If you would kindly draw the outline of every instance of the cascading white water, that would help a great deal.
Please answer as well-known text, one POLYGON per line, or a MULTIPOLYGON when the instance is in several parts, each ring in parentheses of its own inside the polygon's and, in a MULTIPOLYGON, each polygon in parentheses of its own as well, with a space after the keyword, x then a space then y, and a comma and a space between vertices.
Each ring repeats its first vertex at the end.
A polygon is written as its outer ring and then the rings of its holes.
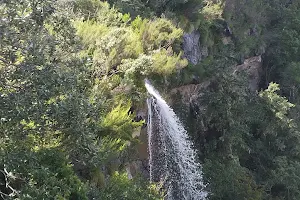
POLYGON ((187 133, 179 119, 174 112, 172 108, 170 108, 166 102, 147 80, 145 82, 145 86, 151 96, 147 101, 148 109, 148 138, 150 174, 150 180, 155 182, 162 181, 167 191, 167 200, 205 200, 208 193, 204 190, 205 186, 202 179, 201 165, 195 160, 196 152, 192 149, 192 145, 187 134, 187 133))

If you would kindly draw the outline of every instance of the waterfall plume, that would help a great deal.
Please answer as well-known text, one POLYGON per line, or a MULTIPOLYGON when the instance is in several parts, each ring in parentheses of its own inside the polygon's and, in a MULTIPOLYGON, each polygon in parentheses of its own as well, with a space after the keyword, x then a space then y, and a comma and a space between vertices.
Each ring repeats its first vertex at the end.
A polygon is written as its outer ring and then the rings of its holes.
POLYGON ((149 153, 150 176, 150 180, 154 182, 163 182, 166 190, 168 200, 205 200, 207 195, 202 177, 201 165, 196 160, 196 152, 193 150, 191 141, 189 139, 187 132, 173 110, 160 95, 150 83, 147 79, 145 82, 145 87, 151 96, 147 99, 148 111, 148 125, 147 125, 149 153))

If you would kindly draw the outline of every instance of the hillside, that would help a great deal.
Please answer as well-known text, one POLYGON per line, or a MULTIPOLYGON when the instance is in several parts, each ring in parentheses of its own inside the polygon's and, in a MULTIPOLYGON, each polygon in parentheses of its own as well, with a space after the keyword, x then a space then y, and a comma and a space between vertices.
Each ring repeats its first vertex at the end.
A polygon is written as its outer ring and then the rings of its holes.
POLYGON ((300 194, 300 87, 300 0, 107 0, 0 0, 0 199, 55 199, 152 200, 164 199, 167 192, 162 180, 150 182, 149 177, 147 125, 148 120, 146 100, 149 96, 144 85, 145 79, 149 80, 174 110, 184 125, 194 145, 201 168, 209 200, 300 200, 300 194))

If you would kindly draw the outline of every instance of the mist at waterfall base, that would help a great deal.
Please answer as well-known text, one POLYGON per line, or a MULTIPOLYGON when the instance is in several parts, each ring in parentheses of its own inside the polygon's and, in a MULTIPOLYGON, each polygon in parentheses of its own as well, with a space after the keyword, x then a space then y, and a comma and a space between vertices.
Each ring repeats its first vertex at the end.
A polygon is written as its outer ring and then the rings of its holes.
POLYGON ((155 182, 163 182, 167 194, 166 197, 167 200, 205 200, 207 195, 202 177, 201 165, 195 161, 196 153, 192 148, 192 145, 189 139, 187 132, 173 110, 160 95, 150 83, 147 79, 145 82, 145 86, 151 97, 147 98, 148 112, 148 121, 147 125, 149 153, 150 177, 150 181, 155 182))

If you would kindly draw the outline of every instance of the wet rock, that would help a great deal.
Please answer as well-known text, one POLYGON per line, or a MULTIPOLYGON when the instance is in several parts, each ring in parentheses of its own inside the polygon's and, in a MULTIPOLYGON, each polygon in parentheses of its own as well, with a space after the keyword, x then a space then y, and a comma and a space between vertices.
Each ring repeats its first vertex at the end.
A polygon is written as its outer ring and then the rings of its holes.
POLYGON ((126 171, 128 175, 128 178, 131 179, 134 177, 142 175, 144 178, 149 179, 149 167, 148 160, 139 160, 131 162, 126 165, 126 171))
MULTIPOLYGON (((139 143, 135 146, 135 152, 137 153, 132 154, 130 159, 134 161, 132 161, 126 164, 126 169, 128 176, 128 178, 132 178, 136 176, 137 175, 142 175, 144 178, 149 179, 149 166, 148 161, 149 163, 148 156, 149 158, 148 147, 148 142, 147 127, 145 126, 133 133, 133 137, 137 137, 139 139, 139 143)), ((141 110, 136 113, 140 116, 144 119, 146 119, 147 115, 146 111, 141 110)))

